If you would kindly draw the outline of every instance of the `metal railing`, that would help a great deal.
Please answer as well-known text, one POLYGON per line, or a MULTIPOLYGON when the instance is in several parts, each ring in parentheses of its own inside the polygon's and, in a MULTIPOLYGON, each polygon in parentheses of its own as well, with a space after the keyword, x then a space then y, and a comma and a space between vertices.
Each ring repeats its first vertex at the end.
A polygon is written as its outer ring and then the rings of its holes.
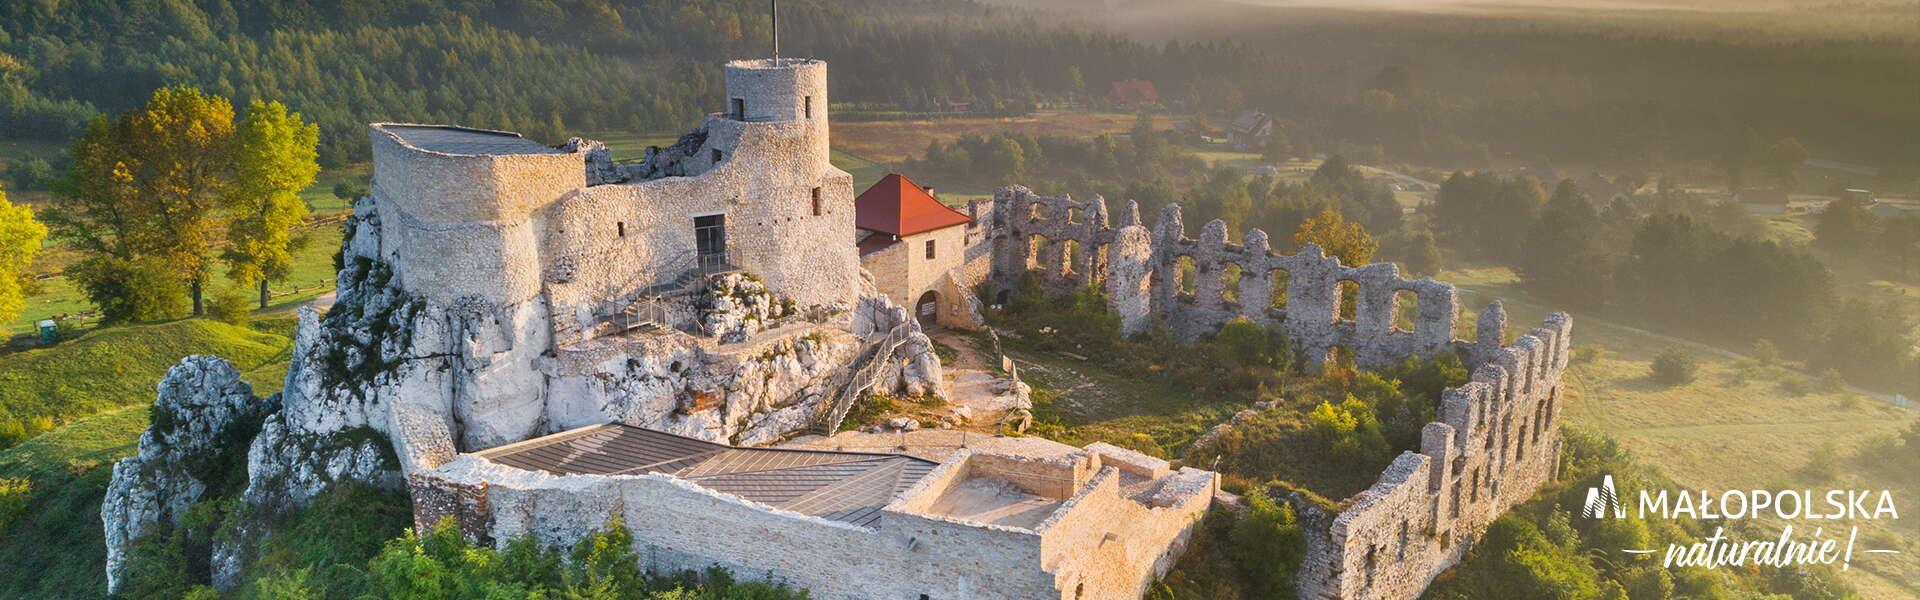
POLYGON ((643 327, 670 328, 670 305, 665 299, 693 292, 705 287, 708 276, 740 270, 729 261, 725 252, 702 252, 687 250, 670 256, 655 263, 641 273, 677 273, 671 279, 634 292, 628 300, 628 294, 617 294, 600 300, 595 304, 600 306, 624 301, 619 309, 607 319, 615 328, 614 333, 622 333, 643 327))
POLYGON ((894 353, 912 332, 911 322, 903 322, 891 329, 880 339, 869 344, 848 368, 839 370, 827 390, 832 394, 819 421, 820 435, 831 436, 837 431, 852 408, 876 382, 883 369, 893 361, 894 353))

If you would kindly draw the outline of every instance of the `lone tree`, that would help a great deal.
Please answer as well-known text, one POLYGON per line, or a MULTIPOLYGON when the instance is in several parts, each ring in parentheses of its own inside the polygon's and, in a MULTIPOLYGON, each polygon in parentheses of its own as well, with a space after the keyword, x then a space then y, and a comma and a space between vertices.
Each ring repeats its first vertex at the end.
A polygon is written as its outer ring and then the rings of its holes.
POLYGON ((1378 243, 1360 223, 1348 223, 1337 210, 1329 207, 1302 223, 1291 239, 1299 246, 1312 243, 1320 246, 1327 255, 1339 259, 1342 264, 1350 267, 1368 264, 1379 247, 1378 243))
POLYGON ((16 317, 24 304, 23 281, 27 276, 26 270, 38 252, 47 233, 46 228, 35 219, 32 210, 26 206, 15 206, 8 201, 4 189, 0 187, 0 321, 8 321, 16 317))
POLYGON ((298 113, 290 113, 278 102, 264 102, 253 101, 238 129, 237 153, 234 160, 231 185, 225 190, 232 217, 222 258, 229 264, 228 277, 240 285, 258 285, 259 308, 266 308, 270 300, 268 282, 284 280, 291 272, 292 252, 306 241, 294 234, 309 211, 297 192, 311 185, 318 173, 317 156, 318 126, 305 123, 298 113))

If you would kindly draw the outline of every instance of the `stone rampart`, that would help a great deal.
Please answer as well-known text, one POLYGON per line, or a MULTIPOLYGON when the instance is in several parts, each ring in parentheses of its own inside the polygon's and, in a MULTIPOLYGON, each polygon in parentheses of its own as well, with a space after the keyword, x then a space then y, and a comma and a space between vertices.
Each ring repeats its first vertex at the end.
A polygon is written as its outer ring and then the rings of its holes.
POLYGON ((1455 564, 1492 521, 1557 475, 1561 378, 1568 359, 1572 318, 1558 312, 1510 344, 1503 344, 1506 316, 1498 301, 1481 311, 1474 340, 1453 340, 1460 307, 1454 286, 1430 279, 1407 280, 1389 262, 1349 267, 1310 243, 1293 255, 1274 255, 1267 234, 1255 228, 1234 244, 1221 220, 1210 221, 1195 239, 1187 236, 1179 205, 1166 206, 1152 230, 1142 223, 1136 203, 1130 202, 1115 220, 1103 200, 1040 196, 1018 186, 999 189, 991 207, 992 282, 1004 291, 1031 275, 1050 294, 1068 293, 1086 286, 1101 286, 1128 335, 1161 323, 1182 339, 1198 339, 1237 317, 1284 330, 1316 368, 1341 348, 1350 349, 1361 368, 1377 368, 1414 356, 1456 352, 1472 372, 1469 383, 1444 391, 1438 420, 1424 427, 1421 450, 1400 455, 1373 486, 1346 501, 1340 513, 1325 515, 1325 535, 1312 535, 1300 574, 1301 599, 1409 599, 1418 597, 1435 575, 1455 564), (1347 319, 1340 314, 1343 301, 1354 307, 1347 319), (1186 270, 1193 272, 1191 288, 1181 282, 1186 270))
MULTIPOLYGON (((628 526, 644 567, 667 572, 722 566, 741 576, 783 581, 822 599, 927 598, 942 600, 1006 599, 1115 600, 1135 598, 1179 556, 1193 527, 1210 503, 1216 477, 1207 472, 1187 468, 1156 481, 1151 497, 1138 497, 1138 484, 1117 468, 1102 468, 1077 483, 1054 514, 1033 529, 976 523, 927 511, 926 505, 957 480, 996 470, 993 466, 969 464, 986 456, 1020 463, 1017 457, 969 453, 936 469, 882 511, 871 528, 803 515, 713 491, 670 475, 554 475, 511 468, 469 454, 437 469, 411 477, 418 527, 449 518, 469 536, 502 544, 525 535, 548 547, 567 548, 619 516, 628 526)), ((1085 451, 1073 455, 1076 464, 1098 465, 1098 455, 1085 451)))
POLYGON ((1312 365, 1323 363, 1337 348, 1350 349, 1361 367, 1379 367, 1412 355, 1428 356, 1449 349, 1459 307, 1454 286, 1430 279, 1407 280, 1388 262, 1348 268, 1310 243, 1295 255, 1274 255, 1266 232, 1250 229, 1238 244, 1231 242, 1224 223, 1216 219, 1203 227, 1198 238, 1188 238, 1178 205, 1168 205, 1151 231, 1141 221, 1137 204, 1129 201, 1116 223, 1111 223, 1105 200, 1097 196, 1090 201, 1036 195, 1026 188, 1015 186, 998 190, 992 208, 993 281, 1003 290, 1014 287, 1022 276, 1033 275, 1048 292, 1065 293, 1090 285, 1102 286, 1127 335, 1141 332, 1154 323, 1164 324, 1182 339, 1191 340, 1213 332, 1230 320, 1243 317, 1262 325, 1283 327, 1312 365), (1415 305, 1410 329, 1395 325, 1403 303, 1415 305), (1351 294, 1352 318, 1341 317, 1342 294, 1351 294), (1195 273, 1191 290, 1181 284, 1183 265, 1195 273))
MULTIPOLYGON (((1300 597, 1319 599, 1416 599, 1436 575, 1457 563, 1493 520, 1514 506, 1528 500, 1539 486, 1557 476, 1560 436, 1562 376, 1568 360, 1572 319, 1557 312, 1541 325, 1477 362, 1468 383, 1444 391, 1439 419, 1424 428, 1420 451, 1401 454, 1372 487, 1349 499, 1345 509, 1334 518, 1323 544, 1312 544, 1300 570, 1300 597)), ((1481 332, 1482 341, 1499 339, 1501 317, 1496 303, 1482 320, 1494 326, 1481 332)))

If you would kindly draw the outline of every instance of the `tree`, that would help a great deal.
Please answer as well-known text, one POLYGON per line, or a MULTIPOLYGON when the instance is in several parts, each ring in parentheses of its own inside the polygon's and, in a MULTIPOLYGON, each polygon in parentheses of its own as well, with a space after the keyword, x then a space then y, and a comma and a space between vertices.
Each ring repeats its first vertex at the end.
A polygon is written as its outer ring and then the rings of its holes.
POLYGON ((1527 230, 1518 267, 1523 281, 1546 297, 1560 301, 1595 308, 1603 304, 1606 279, 1606 260, 1595 239, 1600 217, 1584 193, 1570 181, 1563 181, 1556 189, 1537 222, 1527 230))
POLYGON ((1250 587, 1247 591, 1254 597, 1267 598, 1291 597, 1299 563, 1303 556, 1305 541, 1291 504, 1276 502, 1261 488, 1255 488, 1245 496, 1247 510, 1232 526, 1228 535, 1235 564, 1250 587))
POLYGON ((1339 212, 1331 208, 1326 208, 1302 224, 1291 238, 1298 247, 1309 243, 1316 244, 1328 255, 1339 259, 1342 264, 1348 266, 1358 266, 1368 264, 1380 244, 1359 223, 1347 223, 1339 212))
POLYGON ((37 254, 47 233, 46 227, 37 221, 32 210, 25 205, 15 206, 8 201, 4 188, 0 188, 0 322, 9 321, 16 317, 24 305, 23 280, 29 275, 26 271, 37 254))
POLYGON ((300 241, 293 234, 308 212, 304 202, 296 193, 312 184, 319 170, 317 162, 318 127, 304 122, 298 113, 290 113, 279 102, 253 102, 239 128, 231 183, 226 189, 227 203, 234 217, 228 228, 228 245, 221 255, 229 265, 229 277, 241 285, 258 285, 259 307, 265 309, 270 300, 268 282, 283 280, 291 272, 292 253, 300 241))
POLYGON ((1866 203, 1850 198, 1842 198, 1828 202, 1816 217, 1814 231, 1816 245, 1843 256, 1856 257, 1863 255, 1873 242, 1878 230, 1878 219, 1867 207, 1866 203))
POLYGON ((103 309, 114 304, 119 317, 156 316, 172 312, 165 306, 146 305, 156 275, 168 275, 184 283, 197 314, 212 257, 213 237, 221 225, 222 190, 228 175, 233 137, 233 110, 227 101, 190 88, 178 87, 158 89, 146 104, 110 122, 96 119, 70 149, 73 159, 66 177, 54 187, 58 202, 46 216, 56 235, 89 255, 72 267, 91 294, 130 293, 123 298, 91 297, 103 309))
POLYGON ((145 106, 126 115, 121 144, 126 145, 134 189, 143 208, 151 211, 163 235, 147 252, 166 261, 170 269, 187 281, 195 315, 204 313, 204 287, 211 270, 213 236, 220 224, 219 211, 233 149, 234 110, 225 98, 207 95, 191 87, 171 87, 158 89, 145 106))
POLYGON ((1438 273, 1441 268, 1442 258, 1435 235, 1430 229, 1419 227, 1404 229, 1388 237, 1383 253, 1387 254, 1396 261, 1407 274, 1416 277, 1430 277, 1438 273))

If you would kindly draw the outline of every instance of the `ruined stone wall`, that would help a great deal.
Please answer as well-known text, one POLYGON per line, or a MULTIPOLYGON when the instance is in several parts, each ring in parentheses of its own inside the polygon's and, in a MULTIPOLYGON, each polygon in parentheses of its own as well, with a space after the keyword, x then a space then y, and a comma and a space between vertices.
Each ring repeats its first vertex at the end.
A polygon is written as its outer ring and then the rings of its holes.
POLYGON ((1476 356, 1470 382, 1444 392, 1439 419, 1425 426, 1420 452, 1401 454, 1373 486, 1352 498, 1333 521, 1322 544, 1313 544, 1300 567, 1300 598, 1385 599, 1416 599, 1436 575, 1457 563, 1493 520, 1512 507, 1529 499, 1540 485, 1558 475, 1562 380, 1569 353, 1571 319, 1559 312, 1509 345, 1497 348, 1504 318, 1497 303, 1486 312, 1479 341, 1462 349, 1476 356), (1484 352, 1489 341, 1498 349, 1484 352))
POLYGON ((1101 285, 1126 334, 1138 333, 1158 322, 1182 339, 1191 340, 1213 332, 1228 321, 1243 317, 1265 326, 1282 326, 1314 367, 1325 361, 1336 348, 1349 348, 1362 368, 1380 367, 1412 355, 1427 356, 1449 349, 1459 307, 1453 285, 1429 279, 1405 280, 1390 262, 1348 268, 1311 243, 1293 255, 1275 255, 1265 232, 1253 228, 1237 243, 1231 242, 1224 223, 1216 219, 1203 227, 1197 239, 1188 237, 1178 205, 1168 205, 1151 231, 1141 222, 1137 204, 1129 201, 1116 224, 1110 224, 1105 200, 1097 196, 1090 201, 1034 195, 1028 188, 1013 186, 997 191, 990 233, 993 247, 993 281, 1004 290, 1017 285, 1020 278, 1031 274, 1050 293, 1067 293, 1089 285, 1101 285), (1340 316, 1342 287, 1352 288, 1356 309, 1351 319, 1340 316), (1410 328, 1395 326, 1395 316, 1405 303, 1417 309, 1410 328), (1190 264, 1195 274, 1191 290, 1182 287, 1182 264, 1190 264), (1229 288, 1230 272, 1237 273, 1237 283, 1229 288))
POLYGON ((1557 313, 1510 345, 1501 344, 1506 318, 1498 301, 1481 313, 1475 341, 1452 340, 1460 305, 1453 285, 1429 279, 1405 280, 1390 262, 1349 267, 1310 244, 1294 255, 1275 255, 1266 234, 1254 228, 1234 244, 1221 220, 1210 221, 1195 238, 1188 237, 1178 204, 1164 208, 1152 230, 1144 226, 1132 201, 1111 225, 1103 198, 1041 197, 1020 186, 998 191, 989 227, 993 252, 991 281, 1002 289, 1014 288, 1022 277, 1033 276, 1048 293, 1068 293, 1088 285, 1100 285, 1128 334, 1160 323, 1183 339, 1200 338, 1236 317, 1283 328, 1314 367, 1329 359, 1336 348, 1349 348, 1362 368, 1386 366, 1408 357, 1457 352, 1472 372, 1471 382, 1444 393, 1439 420, 1425 426, 1421 451, 1398 456, 1373 487, 1348 500, 1345 510, 1332 517, 1325 537, 1315 536, 1300 572, 1302 599, 1417 598, 1436 574, 1456 563, 1489 523, 1555 475, 1559 445, 1559 397, 1571 331, 1571 317, 1557 313), (1352 294, 1353 317, 1340 317, 1342 294, 1352 294), (1411 328, 1396 325, 1396 315, 1412 309, 1411 328), (1195 273, 1191 290, 1181 284, 1183 265, 1195 273))
POLYGON ((871 529, 784 511, 712 491, 666 475, 610 476, 557 476, 508 468, 468 454, 431 474, 440 512, 419 517, 423 520, 452 515, 459 524, 486 523, 482 531, 466 530, 501 544, 526 534, 548 547, 567 548, 619 516, 628 526, 643 567, 668 572, 723 567, 742 577, 768 578, 809 590, 810 597, 832 600, 927 597, 940 600, 1063 598, 1042 566, 1040 534, 1027 530, 982 526, 888 510, 871 529))
MULTIPOLYGON (((1063 598, 1130 599, 1142 597, 1153 582, 1166 574, 1185 550, 1193 529, 1210 506, 1217 483, 1213 473, 1187 468, 1159 479, 1157 487, 1141 490, 1139 480, 1127 474, 1128 465, 1112 464, 1101 468, 1050 518, 1036 527, 1042 536, 1042 561, 1055 576, 1056 586, 1063 598)), ((1135 465, 1166 474, 1167 464, 1163 460, 1154 465, 1135 465)), ((1112 455, 1094 452, 1099 459, 1114 460, 1112 455)))
POLYGON ((764 577, 809 590, 811 597, 828 599, 929 598, 940 600, 1115 600, 1136 598, 1179 557, 1193 528, 1209 506, 1217 482, 1214 474, 1189 468, 1172 473, 1164 462, 1126 465, 1163 475, 1148 486, 1119 467, 1099 468, 1102 453, 1092 446, 1070 456, 1070 465, 1047 464, 1074 472, 1090 466, 1096 470, 1071 480, 1054 515, 1032 529, 976 524, 925 511, 951 484, 973 476, 1002 477, 1007 468, 1033 465, 1019 457, 970 452, 938 467, 882 511, 880 522, 870 528, 796 514, 723 494, 662 474, 630 476, 553 475, 510 468, 467 454, 438 469, 411 477, 417 526, 426 527, 448 517, 468 535, 502 544, 526 535, 549 547, 565 548, 606 525, 612 515, 623 517, 645 568, 670 571, 721 566, 743 577, 764 577))
POLYGON ((851 176, 829 164, 826 154, 811 154, 812 139, 823 135, 824 119, 808 122, 747 123, 714 116, 705 124, 707 146, 724 154, 721 163, 696 175, 588 187, 549 208, 542 236, 547 301, 555 308, 554 335, 561 346, 589 339, 592 323, 624 306, 638 290, 671 281, 693 265, 690 254, 695 250, 694 217, 725 214, 728 261, 764 279, 773 292, 802 306, 845 310, 858 286, 858 258, 852 254, 854 208, 851 176), (821 214, 812 214, 812 189, 821 191, 821 214))

